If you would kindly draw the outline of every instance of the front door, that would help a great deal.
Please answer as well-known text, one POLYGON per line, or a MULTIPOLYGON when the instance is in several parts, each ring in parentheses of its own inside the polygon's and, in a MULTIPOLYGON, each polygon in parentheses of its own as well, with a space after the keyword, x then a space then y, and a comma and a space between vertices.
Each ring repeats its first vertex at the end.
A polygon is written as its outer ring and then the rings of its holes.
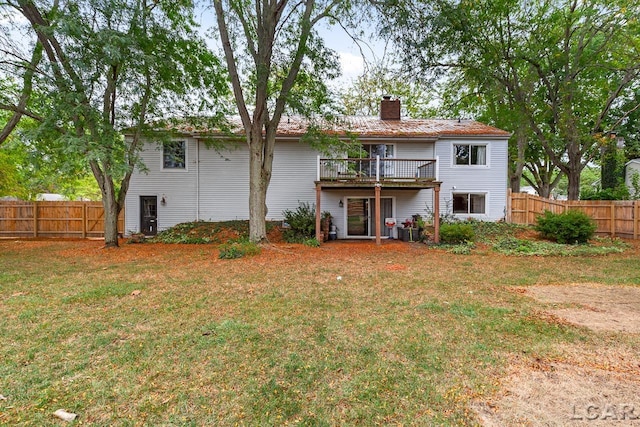
POLYGON ((141 231, 144 235, 149 236, 153 236, 157 234, 157 196, 140 196, 141 218, 141 231))
MULTIPOLYGON (((347 198, 347 237, 362 237, 364 238, 375 237, 375 198, 347 198)), ((381 204, 381 236, 390 236, 390 229, 384 223, 385 218, 393 217, 392 198, 381 198, 380 202, 381 204)))

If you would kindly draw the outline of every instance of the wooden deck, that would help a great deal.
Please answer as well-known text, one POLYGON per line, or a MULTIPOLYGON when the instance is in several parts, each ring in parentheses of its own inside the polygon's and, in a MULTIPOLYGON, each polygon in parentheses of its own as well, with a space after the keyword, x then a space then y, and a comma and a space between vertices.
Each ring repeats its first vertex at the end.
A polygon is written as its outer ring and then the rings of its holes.
POLYGON ((401 159, 376 157, 368 159, 355 158, 339 159, 324 159, 318 158, 318 171, 316 185, 320 185, 324 188, 372 188, 376 186, 385 188, 408 189, 419 189, 439 187, 437 163, 436 159, 401 159))
POLYGON ((438 164, 437 159, 415 159, 371 158, 323 159, 318 156, 317 161, 316 198, 316 238, 321 242, 321 202, 323 190, 365 188, 374 190, 375 204, 375 210, 374 219, 376 243, 381 245, 381 232, 380 225, 381 221, 380 202, 382 189, 409 189, 418 190, 433 188, 434 235, 436 243, 439 242, 439 195, 441 183, 438 179, 438 164))

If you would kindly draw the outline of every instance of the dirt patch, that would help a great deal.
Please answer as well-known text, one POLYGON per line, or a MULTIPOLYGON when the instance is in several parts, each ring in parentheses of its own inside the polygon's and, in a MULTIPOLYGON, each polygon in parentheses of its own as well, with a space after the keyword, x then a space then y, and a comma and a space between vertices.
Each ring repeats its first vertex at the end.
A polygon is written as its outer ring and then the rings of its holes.
POLYGON ((554 315, 560 317, 572 323, 586 327, 596 331, 610 331, 636 333, 640 333, 640 288, 634 287, 618 287, 602 286, 594 284, 578 284, 574 285, 552 286, 535 286, 527 289, 527 293, 541 302, 554 305, 552 308, 545 310, 554 315))
MULTIPOLYGON (((637 351, 618 343, 609 347, 604 339, 601 345, 593 349, 581 346, 563 348, 557 360, 548 360, 515 358, 511 366, 510 373, 502 382, 502 392, 494 401, 477 403, 474 408, 483 426, 585 426, 610 426, 615 425, 640 426, 640 356, 637 351)), ((574 284, 576 285, 536 286, 527 288, 525 293, 552 307, 545 309, 545 315, 566 322, 586 327, 599 332, 615 332, 640 333, 640 289, 635 287, 615 287, 592 284, 574 284)))
POLYGON ((616 425, 635 426, 640 425, 640 399, 637 392, 640 387, 638 380, 638 372, 613 371, 609 369, 601 369, 590 366, 577 366, 564 362, 540 363, 536 366, 529 366, 519 360, 511 366, 513 371, 504 381, 503 394, 493 402, 485 402, 474 407, 482 425, 489 427, 498 426, 608 426, 616 425))

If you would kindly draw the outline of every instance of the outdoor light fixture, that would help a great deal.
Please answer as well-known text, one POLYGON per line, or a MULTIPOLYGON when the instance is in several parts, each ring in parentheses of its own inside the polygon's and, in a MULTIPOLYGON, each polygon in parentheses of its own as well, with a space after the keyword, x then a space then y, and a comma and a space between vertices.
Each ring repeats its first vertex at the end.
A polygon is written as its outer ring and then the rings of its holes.
POLYGON ((165 206, 166 204, 166 199, 164 195, 163 195, 160 202, 162 206, 165 206))
POLYGON ((344 204, 342 198, 339 202, 339 207, 342 208, 344 207, 344 204))

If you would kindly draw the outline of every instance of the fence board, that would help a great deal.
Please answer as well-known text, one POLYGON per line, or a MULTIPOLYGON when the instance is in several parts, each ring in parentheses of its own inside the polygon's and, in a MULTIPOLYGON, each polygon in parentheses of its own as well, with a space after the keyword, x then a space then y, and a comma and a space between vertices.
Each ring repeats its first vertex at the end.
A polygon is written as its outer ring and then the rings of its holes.
MULTIPOLYGON (((0 201, 0 237, 60 237, 71 238, 104 237, 104 211, 101 202, 78 202, 40 201, 36 202, 14 201, 0 201)), ((118 218, 118 230, 121 234, 124 229, 124 209, 118 218)))
POLYGON ((596 224, 596 234, 638 239, 640 232, 640 201, 610 201, 606 200, 588 201, 574 201, 552 200, 524 193, 510 193, 509 202, 511 210, 508 216, 511 223, 531 225, 536 224, 536 218, 547 210, 556 213, 562 213, 569 209, 582 211, 593 219, 596 224))

